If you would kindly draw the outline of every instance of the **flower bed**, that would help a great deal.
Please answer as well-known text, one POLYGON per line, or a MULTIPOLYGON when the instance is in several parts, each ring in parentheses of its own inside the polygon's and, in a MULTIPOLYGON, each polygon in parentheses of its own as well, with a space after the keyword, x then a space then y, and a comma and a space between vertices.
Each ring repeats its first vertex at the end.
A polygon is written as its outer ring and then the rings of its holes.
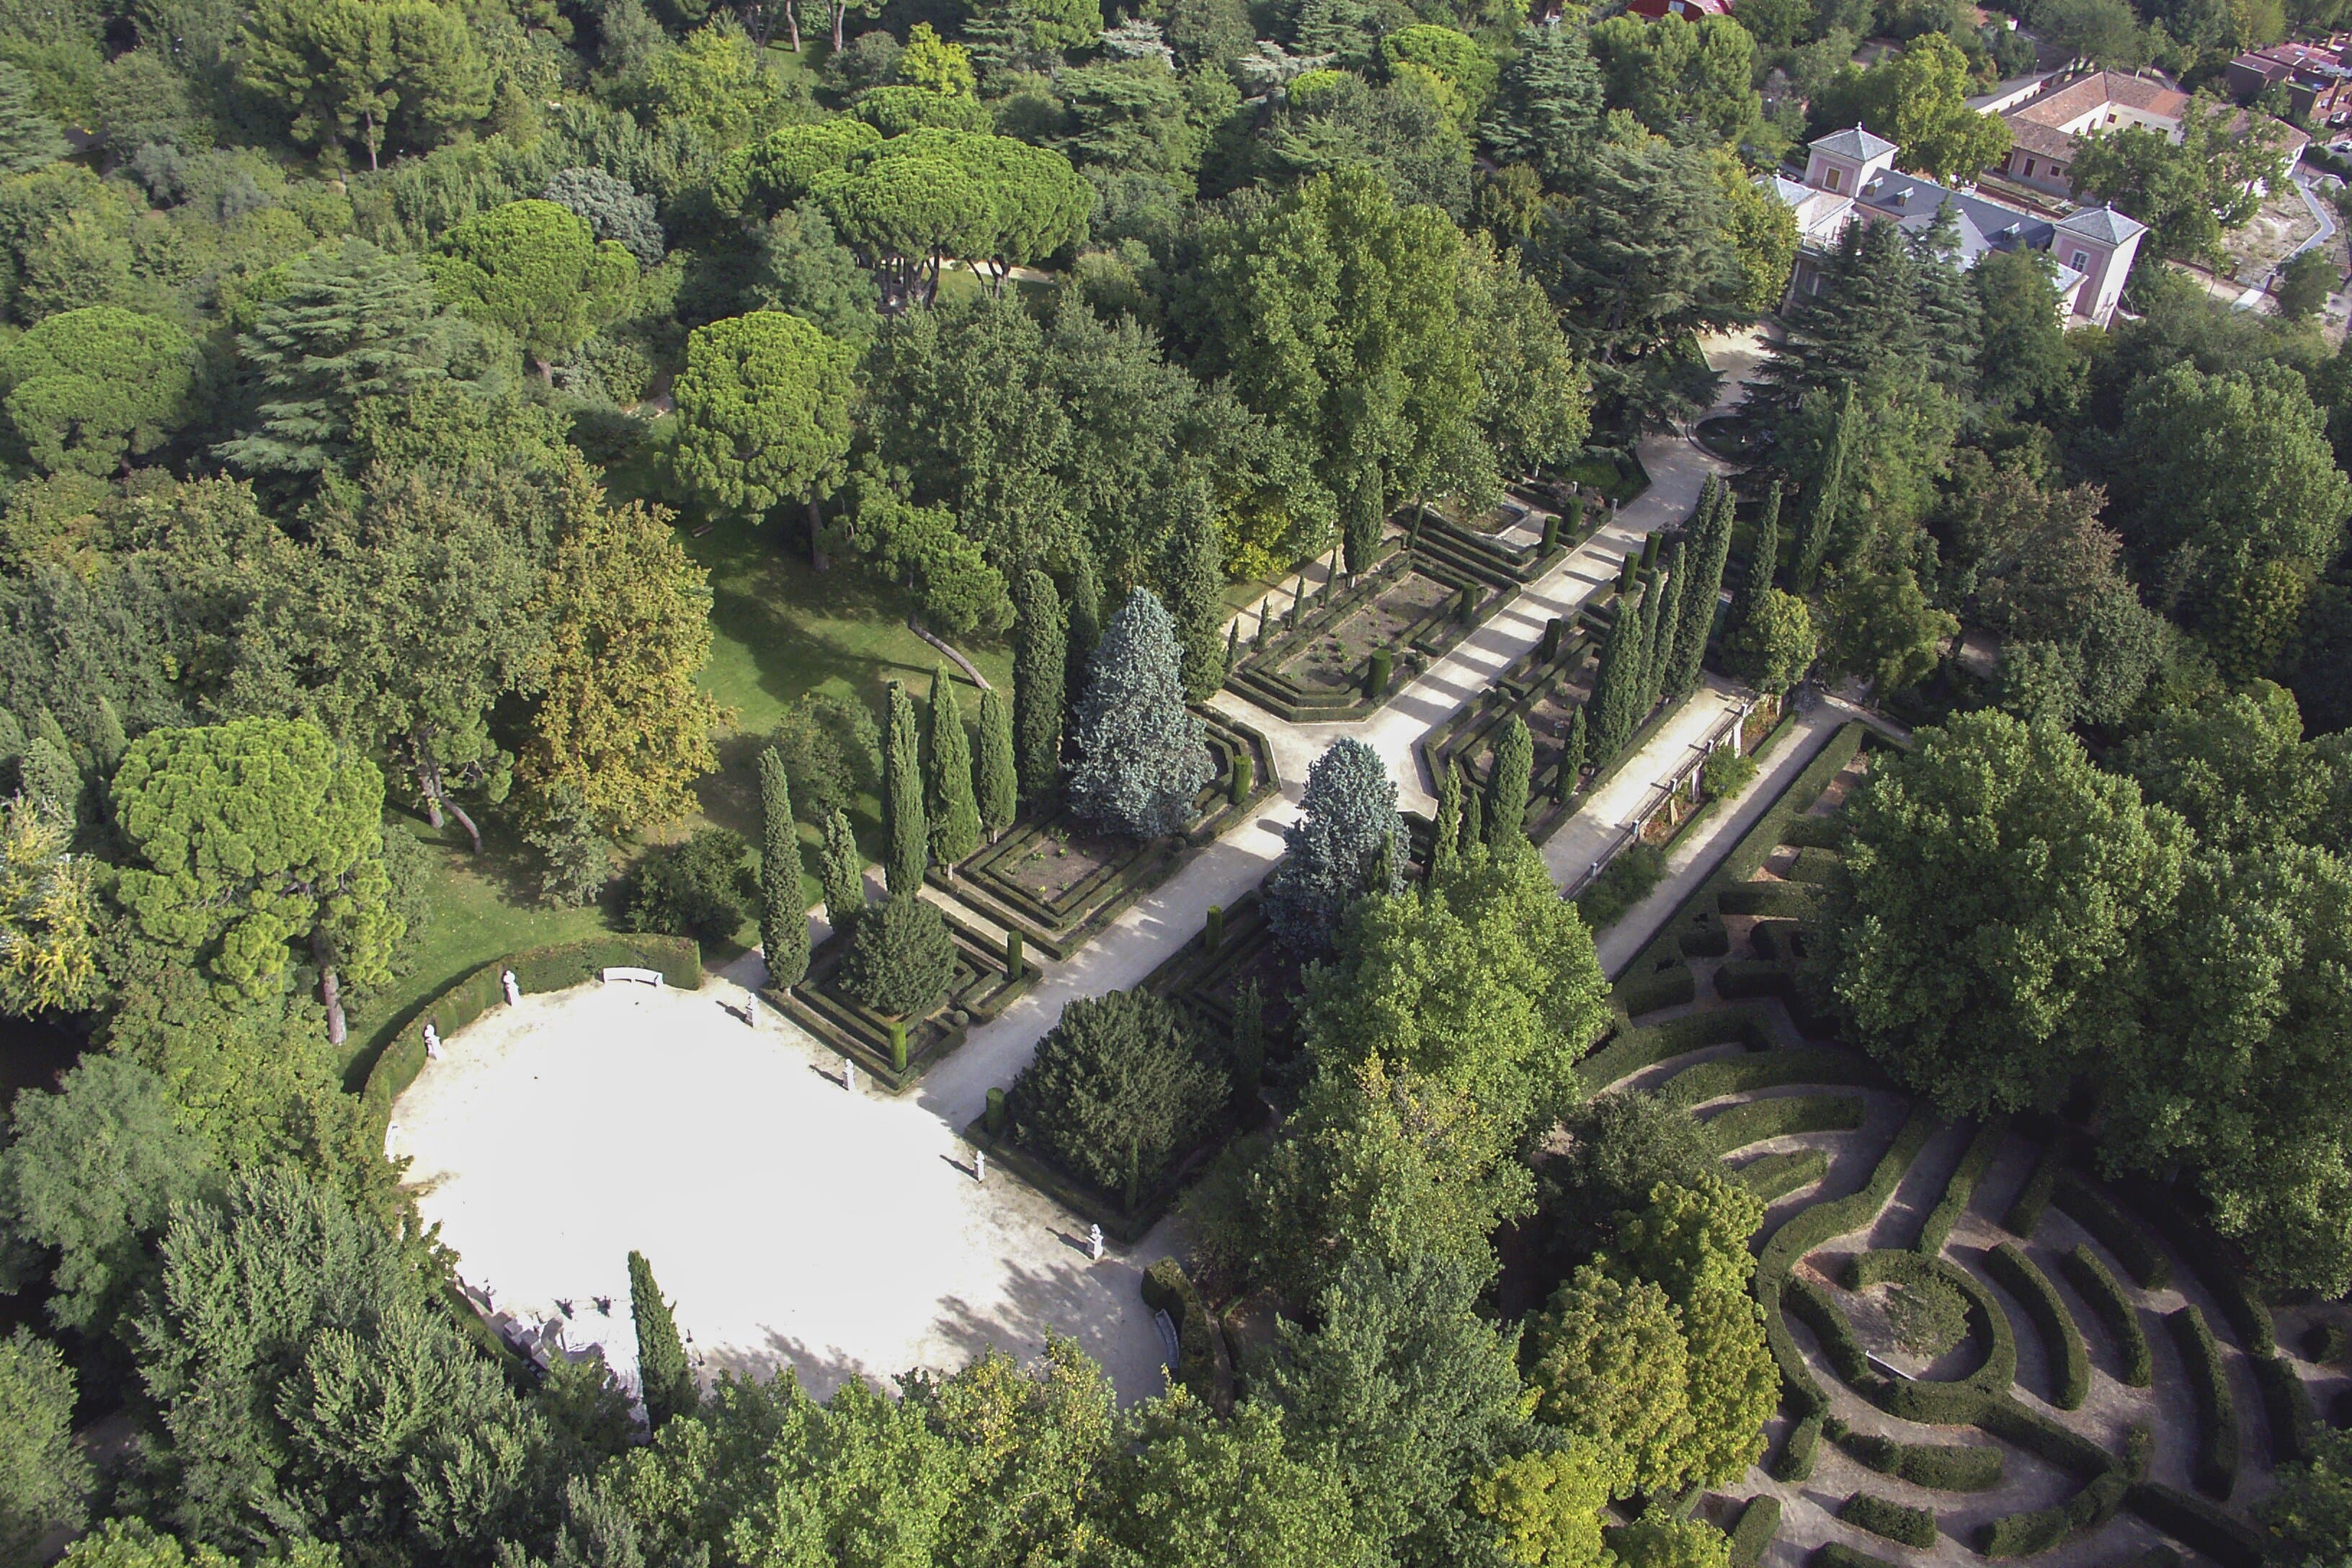
POLYGON ((1192 814, 1182 831, 1143 841, 1098 832, 1063 809, 1025 816, 994 844, 985 847, 961 865, 952 879, 936 866, 927 872, 928 883, 979 917, 1003 930, 1019 933, 1030 953, 1057 962, 1081 948, 1129 905, 1172 872, 1189 848, 1212 841, 1226 826, 1273 795, 1280 784, 1270 747, 1259 732, 1197 709, 1204 725, 1216 772, 1195 797, 1192 814), (1233 795, 1236 766, 1246 756, 1251 784, 1239 802, 1233 795))
POLYGON ((1530 840, 1540 845, 1573 811, 1573 795, 1562 800, 1559 775, 1565 742, 1565 729, 1573 712, 1589 698, 1593 673, 1593 637, 1580 619, 1563 626, 1557 648, 1547 657, 1541 642, 1500 672, 1489 687, 1426 732, 1416 746, 1423 772, 1433 787, 1450 759, 1464 770, 1465 787, 1484 787, 1490 772, 1493 750, 1501 726, 1515 714, 1528 723, 1536 744, 1526 831, 1530 840))
POLYGON ((1557 523, 1550 526, 1551 548, 1543 548, 1546 522, 1532 508, 1550 505, 1527 498, 1509 500, 1477 520, 1458 520, 1432 506, 1407 521, 1410 541, 1415 551, 1491 582, 1505 580, 1522 586, 1544 575, 1596 531, 1606 516, 1606 510, 1577 505, 1573 511, 1559 511, 1557 523), (1538 536, 1517 543, 1505 537, 1507 531, 1523 528, 1538 536))
POLYGON ((1349 587, 1332 590, 1293 610, 1282 626, 1269 637, 1262 626, 1227 678, 1227 689, 1289 721, 1329 721, 1364 716, 1381 705, 1370 690, 1370 655, 1382 649, 1397 656, 1391 689, 1412 678, 1497 612, 1517 586, 1515 580, 1465 569, 1401 548, 1349 587), (1385 616, 1381 605, 1392 599, 1413 609, 1409 617, 1395 605, 1385 616), (1318 661, 1312 657, 1337 645, 1339 653, 1318 661), (1460 605, 1465 590, 1471 601, 1466 616, 1460 605))
POLYGON ((905 1068, 894 1066, 890 1022, 849 994, 837 977, 849 945, 836 936, 819 947, 802 983, 789 989, 768 987, 761 994, 820 1042, 851 1060, 889 1093, 900 1093, 962 1044, 971 1025, 993 1019, 1037 982, 1036 965, 1025 962, 1021 975, 1010 975, 1002 947, 943 910, 956 957, 955 968, 941 1004, 924 1018, 907 1020, 905 1068))

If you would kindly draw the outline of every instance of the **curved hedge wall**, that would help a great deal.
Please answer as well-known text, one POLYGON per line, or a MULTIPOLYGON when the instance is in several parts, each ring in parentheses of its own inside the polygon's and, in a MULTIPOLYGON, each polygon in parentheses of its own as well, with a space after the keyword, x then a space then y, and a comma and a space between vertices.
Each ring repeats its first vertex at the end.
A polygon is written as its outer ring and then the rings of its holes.
POLYGON ((2053 1404, 2063 1410, 2079 1410, 2089 1391, 2090 1369, 2087 1351, 2082 1335, 2063 1300, 2045 1274, 2013 1243, 2004 1242, 1986 1254, 1986 1266, 1996 1281, 2018 1299, 2035 1323, 2050 1357, 2053 1404))
POLYGON ((2166 1321, 2179 1349, 2196 1402, 2200 1431, 2190 1473, 2199 1489, 2224 1502, 2235 1489, 2241 1457, 2240 1429, 2234 1397, 2220 1348, 2200 1309, 2192 1303, 2169 1313, 2166 1321))
POLYGON ((2120 1380, 2130 1387, 2147 1388, 2152 1383, 2152 1354, 2137 1308, 2103 1259, 2086 1245, 2077 1245, 2063 1260, 2067 1275, 2093 1308, 2117 1347, 2121 1366, 2120 1380))
POLYGON ((1979 1124, 1937 1204, 1927 1215, 1913 1249, 1929 1257, 1939 1253, 1970 1203, 1983 1174, 1995 1155, 2007 1129, 2007 1117, 1996 1115, 1979 1124))
POLYGON ((1853 1493, 1836 1513, 1840 1521, 1885 1538, 1922 1551, 1935 1547, 1937 1533, 1935 1515, 1927 1510, 1905 1505, 1869 1493, 1853 1493))
POLYGON ((427 1000, 378 1057, 366 1079, 361 1096, 380 1122, 388 1122, 392 1104, 415 1079, 426 1061, 421 1026, 429 1021, 445 1039, 504 1001, 502 973, 511 967, 522 993, 530 994, 562 990, 594 979, 606 967, 636 967, 660 971, 670 986, 697 991, 704 979, 698 944, 690 938, 647 934, 604 936, 509 953, 468 972, 427 1000))

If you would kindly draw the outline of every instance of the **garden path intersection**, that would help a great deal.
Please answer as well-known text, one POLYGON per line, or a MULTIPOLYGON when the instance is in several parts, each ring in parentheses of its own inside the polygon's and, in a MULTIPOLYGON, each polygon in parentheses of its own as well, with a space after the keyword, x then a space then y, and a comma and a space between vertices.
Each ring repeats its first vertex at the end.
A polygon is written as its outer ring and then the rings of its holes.
MULTIPOLYGON (((1266 736, 1284 785, 1150 892, 897 1100, 845 1086, 841 1059, 751 994, 763 973, 755 952, 695 993, 619 985, 525 997, 454 1034, 397 1105, 387 1152, 409 1159, 423 1216, 458 1254, 466 1280, 494 1287, 499 1310, 529 1325, 559 1319, 557 1301, 573 1304, 563 1343, 595 1344, 634 1382, 625 1255, 634 1247, 651 1258, 701 1371, 769 1373, 788 1364, 820 1394, 853 1375, 878 1382, 909 1367, 953 1369, 992 1344, 1024 1360, 1065 1336, 1102 1363, 1127 1401, 1159 1391, 1164 1350, 1139 1289, 1142 1266, 1174 1250, 1165 1222, 1139 1243, 1091 1259, 1085 1224, 1006 1173, 980 1173, 960 1131, 983 1114, 988 1089, 1009 1084, 1069 1001, 1135 985, 1202 928, 1211 906, 1233 906, 1273 868, 1310 763, 1343 735, 1370 744, 1398 784, 1402 809, 1433 809, 1414 744, 1539 641, 1545 627, 1605 591, 1646 536, 1690 516, 1705 478, 1727 467, 1679 436, 1643 442, 1650 489, 1368 718, 1347 722, 1286 723, 1222 690, 1210 706, 1266 736)), ((1601 938, 1603 965, 1622 964, 1847 715, 1827 705, 1801 718, 1740 799, 1677 840, 1660 887, 1601 938)), ((1545 856, 1556 880, 1572 885, 1651 784, 1677 772, 1737 698, 1710 681, 1555 832, 1545 856)), ((1727 338, 1706 345, 1735 403, 1758 356, 1750 342, 1727 338)))

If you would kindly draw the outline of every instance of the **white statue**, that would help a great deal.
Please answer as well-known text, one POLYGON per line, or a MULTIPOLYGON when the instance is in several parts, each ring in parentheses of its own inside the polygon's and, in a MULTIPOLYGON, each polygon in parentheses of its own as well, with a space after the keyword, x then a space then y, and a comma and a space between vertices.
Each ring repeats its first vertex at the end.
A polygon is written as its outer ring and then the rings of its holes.
POLYGON ((520 997, 519 984, 514 972, 509 968, 502 972, 502 985, 507 1004, 511 1006, 519 1004, 520 997))
POLYGON ((1090 1258, 1095 1261, 1099 1261, 1104 1257, 1105 1242, 1104 1235, 1099 1224, 1091 1224, 1089 1229, 1089 1240, 1090 1258))
POLYGON ((984 1151, 975 1151, 975 1182, 984 1184, 986 1168, 986 1155, 984 1151))
POLYGON ((847 1091, 854 1094, 856 1087, 856 1068, 854 1061, 845 1058, 845 1087, 847 1091))
POLYGON ((436 1061, 444 1059, 446 1054, 436 1026, 428 1021, 423 1026, 423 1037, 428 1058, 436 1061))

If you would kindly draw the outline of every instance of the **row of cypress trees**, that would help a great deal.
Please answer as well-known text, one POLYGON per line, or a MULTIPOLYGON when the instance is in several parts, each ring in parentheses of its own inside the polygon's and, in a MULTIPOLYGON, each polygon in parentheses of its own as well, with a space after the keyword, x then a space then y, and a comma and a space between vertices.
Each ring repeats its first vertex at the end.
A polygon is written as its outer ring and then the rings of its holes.
POLYGON ((1660 700, 1687 696, 1696 686, 1729 552, 1733 502, 1728 487, 1711 475, 1704 485, 1688 535, 1675 543, 1663 575, 1655 568, 1643 574, 1639 600, 1622 600, 1604 648, 1590 706, 1592 715, 1589 734, 1591 760, 1601 764, 1620 752, 1660 700))

